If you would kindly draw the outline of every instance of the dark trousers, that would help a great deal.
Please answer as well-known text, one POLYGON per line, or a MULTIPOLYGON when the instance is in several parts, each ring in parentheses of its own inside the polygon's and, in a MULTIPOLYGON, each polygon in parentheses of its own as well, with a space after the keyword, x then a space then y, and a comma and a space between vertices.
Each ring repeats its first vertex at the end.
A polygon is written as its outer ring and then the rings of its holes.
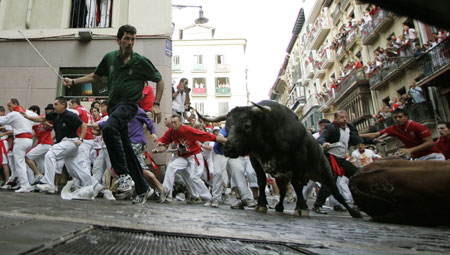
MULTIPOLYGON (((349 178, 355 174, 357 170, 357 167, 345 159, 334 156, 335 159, 338 165, 344 169, 344 175, 348 178, 349 178)), ((328 188, 323 185, 322 185, 319 192, 317 196, 317 198, 314 204, 314 207, 322 207, 326 200, 331 194, 331 193, 328 189, 328 188)), ((330 154, 326 153, 325 154, 330 164, 331 167, 331 163, 330 154)), ((338 176, 334 174, 334 178, 336 182, 338 176)))
POLYGON ((128 123, 136 114, 139 106, 134 102, 128 101, 124 101, 112 107, 108 106, 108 119, 102 127, 103 139, 106 145, 108 151, 112 166, 115 172, 120 175, 125 174, 129 174, 135 183, 136 194, 141 194, 146 192, 149 187, 143 176, 143 171, 131 145, 128 134, 128 123))

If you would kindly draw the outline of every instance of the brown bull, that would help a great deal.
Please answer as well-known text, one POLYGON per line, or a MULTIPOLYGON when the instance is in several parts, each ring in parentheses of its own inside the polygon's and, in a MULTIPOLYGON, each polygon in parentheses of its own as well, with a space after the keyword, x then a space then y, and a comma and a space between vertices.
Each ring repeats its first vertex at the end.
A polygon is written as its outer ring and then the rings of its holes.
POLYGON ((349 179, 349 187, 351 191, 355 202, 361 210, 370 215, 374 220, 383 222, 418 225, 445 225, 450 226, 450 162, 446 161, 418 161, 396 160, 381 160, 370 164, 349 179))

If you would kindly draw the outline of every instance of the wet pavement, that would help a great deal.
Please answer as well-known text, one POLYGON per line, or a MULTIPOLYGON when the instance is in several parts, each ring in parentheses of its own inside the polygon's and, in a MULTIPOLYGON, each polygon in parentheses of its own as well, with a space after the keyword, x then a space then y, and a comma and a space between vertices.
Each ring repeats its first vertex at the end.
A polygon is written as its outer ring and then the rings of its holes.
MULTIPOLYGON (((244 210, 230 209, 229 205, 222 205, 218 208, 205 207, 201 204, 191 205, 183 203, 171 204, 159 204, 154 201, 149 201, 144 205, 132 205, 130 201, 109 201, 99 198, 94 201, 64 201, 57 195, 49 195, 38 193, 17 194, 10 191, 0 191, 0 254, 13 254, 38 252, 49 253, 53 246, 99 229, 111 229, 167 236, 177 236, 213 239, 232 242, 239 241, 265 243, 265 252, 256 251, 256 254, 450 254, 450 227, 419 227, 371 222, 367 215, 362 219, 353 219, 345 212, 331 212, 327 215, 321 215, 311 212, 309 217, 293 217, 293 204, 286 204, 285 213, 278 213, 270 209, 267 214, 258 213, 249 208, 244 210), (280 248, 272 249, 266 247, 282 244, 293 249, 289 253, 280 248)), ((246 245, 234 245, 231 250, 236 251, 243 250, 246 245)), ((174 250, 162 250, 159 254, 175 254, 174 250)), ((201 254, 185 248, 182 253, 189 254, 201 254)), ((93 247, 99 248, 96 242, 88 242, 93 247)), ((145 254, 149 252, 135 252, 145 254)))

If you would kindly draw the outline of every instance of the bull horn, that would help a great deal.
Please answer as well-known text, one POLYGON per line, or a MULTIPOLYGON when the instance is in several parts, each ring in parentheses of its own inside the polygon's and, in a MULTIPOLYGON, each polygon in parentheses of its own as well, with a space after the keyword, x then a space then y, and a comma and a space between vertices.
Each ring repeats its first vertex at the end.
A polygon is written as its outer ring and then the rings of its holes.
POLYGON ((220 115, 216 117, 206 117, 201 114, 196 110, 198 117, 207 122, 218 122, 226 120, 227 116, 227 114, 220 115))
POLYGON ((255 111, 256 110, 260 110, 264 112, 271 112, 271 108, 268 106, 263 106, 259 104, 252 102, 251 102, 253 105, 257 107, 258 108, 254 108, 251 110, 255 111))

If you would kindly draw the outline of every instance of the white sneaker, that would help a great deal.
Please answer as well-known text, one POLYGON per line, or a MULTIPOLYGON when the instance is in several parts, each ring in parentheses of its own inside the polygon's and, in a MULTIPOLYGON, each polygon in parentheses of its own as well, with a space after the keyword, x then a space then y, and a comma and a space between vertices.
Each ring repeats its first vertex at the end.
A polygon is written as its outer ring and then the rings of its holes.
POLYGON ((111 201, 115 201, 116 199, 113 195, 111 191, 106 189, 104 190, 103 191, 103 195, 105 199, 111 201))
POLYGON ((14 191, 17 193, 28 193, 34 190, 33 189, 32 187, 27 187, 25 188, 21 188, 14 191))
POLYGON ((120 192, 126 192, 131 190, 134 183, 131 177, 132 176, 126 175, 121 175, 118 180, 118 186, 117 191, 120 192))
POLYGON ((208 202, 207 200, 206 204, 205 202, 203 206, 206 207, 210 207, 212 202, 211 201, 210 199, 208 202))
POLYGON ((38 184, 37 186, 36 184, 36 188, 41 192, 45 192, 53 194, 57 192, 57 189, 53 186, 55 185, 45 184, 38 184))
POLYGON ((20 184, 18 183, 14 184, 16 185, 11 186, 12 191, 13 190, 16 190, 20 188, 20 184))
POLYGON ((6 184, 11 185, 15 183, 16 183, 18 178, 13 176, 10 176, 7 181, 6 184))
POLYGON ((212 201, 210 206, 214 208, 218 208, 219 206, 219 201, 218 200, 214 200, 212 201))
POLYGON ((94 187, 93 189, 94 193, 94 198, 97 197, 99 192, 104 189, 104 186, 99 183, 97 183, 94 187))
POLYGON ((40 174, 36 176, 35 177, 32 184, 30 185, 35 185, 39 183, 39 182, 44 176, 41 174, 40 174))
POLYGON ((5 184, 0 187, 0 189, 6 190, 11 189, 11 186, 7 184, 7 181, 5 184))

